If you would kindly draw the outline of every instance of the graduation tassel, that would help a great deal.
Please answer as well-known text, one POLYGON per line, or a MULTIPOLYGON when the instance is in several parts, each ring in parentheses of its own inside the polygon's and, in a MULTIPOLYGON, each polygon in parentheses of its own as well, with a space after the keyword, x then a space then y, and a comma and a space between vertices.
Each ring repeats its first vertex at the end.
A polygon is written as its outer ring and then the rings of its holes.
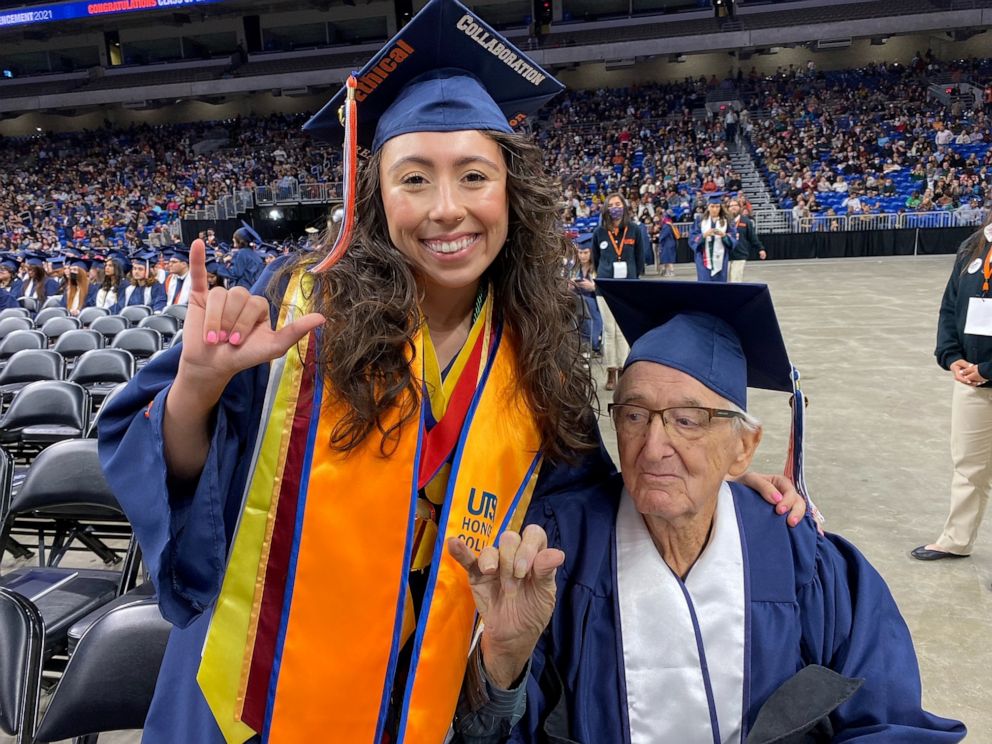
POLYGON ((790 402, 792 410, 792 422, 790 435, 788 456, 785 469, 785 474, 794 484, 797 491, 807 503, 808 510, 817 522, 822 523, 824 518, 810 498, 805 476, 804 446, 806 400, 800 385, 800 372, 792 366, 792 384, 793 390, 790 402))
POLYGON ((340 229, 333 245, 326 257, 310 270, 313 274, 329 270, 344 254, 351 242, 355 220, 355 196, 357 181, 357 105, 355 98, 357 80, 354 73, 346 80, 347 98, 339 114, 345 130, 343 152, 343 216, 340 229))

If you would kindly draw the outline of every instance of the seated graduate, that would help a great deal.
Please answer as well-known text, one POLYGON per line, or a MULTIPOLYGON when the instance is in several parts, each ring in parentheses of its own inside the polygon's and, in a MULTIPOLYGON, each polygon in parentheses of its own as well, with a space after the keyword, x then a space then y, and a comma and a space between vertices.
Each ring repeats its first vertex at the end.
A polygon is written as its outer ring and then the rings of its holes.
POLYGON ((911 636, 884 581, 853 545, 836 535, 820 534, 809 512, 797 529, 785 529, 781 519, 753 490, 735 481, 748 467, 763 434, 760 424, 747 413, 747 386, 792 392, 793 430, 789 471, 806 496, 802 467, 803 400, 784 346, 768 290, 764 285, 602 282, 598 282, 632 348, 609 412, 617 432, 622 473, 600 491, 556 495, 532 506, 528 519, 544 526, 550 547, 564 550, 565 562, 557 574, 557 609, 533 656, 527 691, 527 711, 510 741, 645 742, 681 743, 850 741, 957 742, 965 736, 965 726, 922 710, 920 676, 911 636))
POLYGON ((117 303, 110 311, 115 314, 120 313, 126 306, 141 305, 151 307, 154 312, 161 312, 167 304, 167 299, 163 285, 157 279, 156 272, 150 262, 156 259, 158 254, 153 250, 144 250, 132 255, 128 264, 130 268, 130 280, 119 294, 117 303))
POLYGON ((71 316, 76 316, 84 307, 90 307, 94 305, 98 288, 90 282, 89 275, 90 261, 77 255, 73 256, 67 254, 67 265, 65 271, 66 282, 60 302, 60 306, 66 308, 71 316))
POLYGON ((37 253, 28 253, 25 260, 27 277, 22 286, 22 296, 34 299, 40 308, 48 298, 59 294, 59 283, 57 279, 51 278, 45 269, 45 261, 49 258, 47 254, 37 253))
POLYGON ((5 253, 0 256, 0 289, 4 290, 15 298, 22 296, 23 283, 18 275, 20 268, 20 259, 16 253, 5 253))
POLYGON ((104 274, 102 282, 97 291, 94 303, 96 307, 104 308, 112 312, 118 308, 129 284, 127 276, 132 267, 131 263, 127 256, 119 252, 115 252, 106 257, 104 264, 104 274))

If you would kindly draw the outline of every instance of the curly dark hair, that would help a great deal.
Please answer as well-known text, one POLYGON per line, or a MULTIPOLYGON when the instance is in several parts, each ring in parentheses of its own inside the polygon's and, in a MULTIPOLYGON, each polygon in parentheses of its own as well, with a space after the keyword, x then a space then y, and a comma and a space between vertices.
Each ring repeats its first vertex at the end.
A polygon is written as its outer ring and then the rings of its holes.
MULTIPOLYGON (((594 424, 588 412, 595 399, 594 385, 581 356, 575 299, 563 274, 563 259, 574 250, 558 222, 559 193, 544 169, 541 151, 525 135, 484 132, 501 147, 507 168, 509 219, 507 241, 482 278, 492 287, 494 306, 517 350, 519 386, 536 420, 544 455, 552 460, 574 461, 580 452, 595 447, 594 424)), ((408 259, 391 244, 380 188, 380 156, 377 152, 360 164, 355 210, 359 216, 351 245, 343 258, 330 269, 314 276, 313 306, 327 318, 316 354, 319 372, 349 409, 333 431, 331 445, 340 451, 352 450, 375 430, 381 435, 381 452, 388 455, 397 440, 400 427, 417 418, 420 393, 409 366, 420 321, 420 291, 408 259), (396 419, 394 409, 403 399, 407 402, 396 419)), ((279 278, 321 260, 319 252, 286 264, 270 286, 280 286, 279 278)), ((330 230, 323 241, 326 250, 334 240, 330 230)))

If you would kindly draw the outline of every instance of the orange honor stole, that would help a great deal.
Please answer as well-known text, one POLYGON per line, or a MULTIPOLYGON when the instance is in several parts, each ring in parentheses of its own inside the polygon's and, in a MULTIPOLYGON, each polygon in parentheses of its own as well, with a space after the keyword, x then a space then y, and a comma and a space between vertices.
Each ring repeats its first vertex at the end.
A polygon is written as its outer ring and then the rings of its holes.
MULTIPOLYGON (((201 660, 198 682, 227 741, 241 743, 259 733, 265 742, 291 744, 329 735, 337 742, 360 744, 380 742, 394 691, 403 698, 392 701, 400 715, 396 742, 442 743, 452 722, 477 619, 465 571, 446 553, 445 540, 457 536, 478 553, 507 529, 519 529, 538 476, 540 438, 534 419, 516 385, 516 350, 498 322, 491 322, 492 336, 481 345, 486 351, 451 460, 422 607, 415 619, 406 594, 417 509, 420 462, 426 436, 424 412, 431 396, 402 401, 383 423, 386 428, 397 421, 404 404, 420 405, 419 422, 406 422, 384 457, 376 433, 349 453, 330 448, 330 434, 345 411, 315 371, 313 335, 272 365, 262 422, 253 460, 253 472, 201 660), (410 632, 412 645, 406 688, 394 690, 398 654, 410 632)), ((290 284, 280 325, 305 311, 299 274, 290 284)), ((425 380, 425 338, 418 332, 410 362, 417 380, 425 380)))

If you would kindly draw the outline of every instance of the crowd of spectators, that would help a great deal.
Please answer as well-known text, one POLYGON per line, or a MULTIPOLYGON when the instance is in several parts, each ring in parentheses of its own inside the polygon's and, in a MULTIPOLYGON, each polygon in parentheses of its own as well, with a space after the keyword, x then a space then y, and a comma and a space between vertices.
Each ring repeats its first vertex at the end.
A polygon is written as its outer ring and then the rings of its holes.
POLYGON ((99 249, 121 245, 132 249, 150 236, 164 231, 167 224, 213 203, 236 190, 292 182, 302 184, 340 180, 339 154, 331 148, 314 148, 300 129, 305 116, 276 116, 235 119, 222 122, 145 126, 72 133, 44 133, 28 138, 0 138, 0 251, 23 249, 48 251, 71 242, 99 249))
MULTIPOLYGON (((784 67, 765 77, 740 67, 735 73, 620 89, 574 90, 561 95, 534 129, 564 196, 563 222, 585 224, 596 219, 608 195, 617 191, 627 199, 632 214, 657 234, 664 220, 689 221, 704 208, 708 195, 718 191, 741 195, 742 177, 733 167, 730 152, 733 141, 750 147, 780 208, 789 209, 800 224, 816 215, 869 215, 881 212, 953 211, 963 224, 980 220, 992 196, 992 83, 977 101, 965 96, 942 102, 928 90, 934 79, 949 83, 992 79, 991 60, 941 62, 927 50, 907 65, 880 63, 855 70, 819 72, 814 64, 784 67), (708 94, 721 87, 740 96, 745 110, 701 116, 708 94)), ((205 208, 233 192, 267 186, 277 193, 324 183, 337 184, 342 176, 338 148, 317 146, 299 129, 307 115, 239 118, 218 122, 133 127, 66 134, 43 133, 27 138, 0 138, 0 250, 46 250, 71 242, 105 249, 119 244, 132 248, 164 229, 168 223, 205 208)))

